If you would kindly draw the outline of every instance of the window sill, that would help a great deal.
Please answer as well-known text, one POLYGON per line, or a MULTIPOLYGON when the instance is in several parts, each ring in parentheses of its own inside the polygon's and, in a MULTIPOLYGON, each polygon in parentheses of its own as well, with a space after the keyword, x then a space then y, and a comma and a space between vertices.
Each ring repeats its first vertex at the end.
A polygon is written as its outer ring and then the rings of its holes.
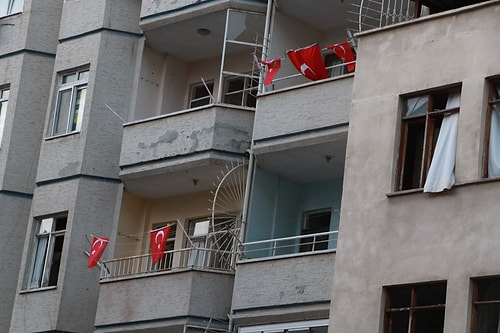
MULTIPOLYGON (((471 185, 476 185, 488 183, 498 182, 500 181, 500 177, 496 177, 494 178, 482 178, 474 180, 461 181, 456 183, 455 184, 451 189, 440 192, 432 193, 427 193, 430 194, 437 194, 444 193, 448 192, 452 190, 456 187, 468 186, 471 185)), ((387 198, 388 197, 394 197, 412 194, 417 193, 423 193, 423 188, 415 188, 417 189, 412 189, 392 192, 386 193, 387 198)))
POLYGON ((44 140, 47 141, 53 140, 61 138, 75 135, 80 133, 80 131, 73 131, 68 133, 62 134, 46 137, 45 136, 44 140))
POLYGON ((25 294, 37 292, 41 292, 44 291, 53 290, 57 289, 57 286, 51 286, 47 287, 43 287, 34 289, 25 289, 20 291, 19 293, 21 294, 25 294))

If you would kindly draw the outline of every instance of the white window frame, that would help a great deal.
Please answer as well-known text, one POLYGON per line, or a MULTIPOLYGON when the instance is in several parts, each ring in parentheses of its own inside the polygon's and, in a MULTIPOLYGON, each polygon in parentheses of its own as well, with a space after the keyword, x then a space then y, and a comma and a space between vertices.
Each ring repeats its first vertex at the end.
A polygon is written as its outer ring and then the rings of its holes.
POLYGON ((258 325, 255 326, 241 327, 238 329, 239 333, 275 333, 288 331, 289 332, 308 329, 316 327, 321 327, 325 326, 328 327, 329 323, 329 319, 317 319, 319 320, 314 320, 294 322, 282 323, 278 324, 258 325))
POLYGON ((76 133, 80 132, 85 105, 86 95, 88 82, 89 68, 74 71, 61 74, 59 78, 59 84, 56 97, 56 103, 51 122, 49 136, 55 136, 76 133), (61 99, 62 93, 70 92, 70 98, 67 110, 61 110, 61 99), (61 120, 66 119, 66 124, 62 124, 62 127, 58 125, 61 120), (84 94, 78 102, 78 99, 79 94, 84 94), (63 130, 58 131, 58 127, 63 130))
MULTIPOLYGON (((51 287, 56 287, 58 278, 56 276, 56 282, 49 281, 52 274, 59 274, 60 268, 58 265, 57 272, 52 272, 56 241, 61 240, 60 246, 64 246, 64 237, 67 226, 67 216, 56 216, 35 221, 37 230, 33 246, 32 260, 27 283, 27 289, 30 290, 51 287), (64 229, 56 230, 57 221, 65 219, 64 225, 64 229)), ((62 247, 60 253, 62 255, 62 247)), ((58 258, 59 262, 62 258, 58 258)))
POLYGON ((3 134, 4 129, 7 110, 10 91, 10 87, 2 87, 4 88, 0 88, 0 147, 2 146, 1 145, 3 134))
MULTIPOLYGON (((245 107, 250 107, 254 108, 256 106, 249 106, 249 96, 253 93, 257 96, 258 88, 258 79, 257 79, 250 75, 240 75, 236 76, 232 76, 225 78, 224 83, 224 93, 223 100, 225 104, 237 105, 245 107), (235 80, 243 81, 243 90, 229 90, 229 86, 231 81, 237 81, 235 80), (241 97, 239 97, 239 104, 229 102, 228 99, 235 94, 241 94, 241 97)), ((256 101, 256 96, 254 96, 254 97, 256 101)))
POLYGON ((199 82, 191 85, 190 90, 190 95, 189 100, 188 107, 191 108, 199 107, 212 104, 214 103, 213 90, 214 92, 214 81, 205 81, 199 82), (196 93, 199 89, 203 91, 207 94, 200 97, 195 97, 196 93))
POLYGON ((0 17, 3 17, 19 13, 23 11, 23 8, 24 0, 0 0, 0 17))

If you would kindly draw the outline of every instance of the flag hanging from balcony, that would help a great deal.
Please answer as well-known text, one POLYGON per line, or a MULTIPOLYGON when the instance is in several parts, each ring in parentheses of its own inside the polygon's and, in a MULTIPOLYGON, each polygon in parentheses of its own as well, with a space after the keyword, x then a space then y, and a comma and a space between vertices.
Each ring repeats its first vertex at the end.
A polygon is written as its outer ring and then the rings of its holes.
POLYGON ((264 81, 264 84, 267 85, 271 84, 274 78, 280 69, 281 67, 281 59, 279 58, 275 58, 277 59, 273 59, 265 61, 261 61, 262 64, 266 66, 267 69, 264 81))
POLYGON ((353 71, 355 68, 355 57, 351 47, 349 41, 346 41, 332 45, 326 47, 333 51, 344 63, 348 63, 347 68, 349 72, 353 71))
POLYGON ((89 268, 93 268, 97 263, 100 259, 106 247, 109 242, 109 238, 103 237, 94 236, 91 245, 88 261, 88 266, 89 268))
POLYGON ((288 57, 296 69, 303 75, 309 79, 314 81, 322 79, 328 78, 328 74, 325 67, 321 53, 321 51, 317 43, 307 47, 294 50, 290 50, 286 53, 288 57))
POLYGON ((149 231, 150 233, 150 242, 151 246, 152 264, 154 265, 163 257, 166 244, 169 234, 171 226, 167 224, 167 226, 149 231))

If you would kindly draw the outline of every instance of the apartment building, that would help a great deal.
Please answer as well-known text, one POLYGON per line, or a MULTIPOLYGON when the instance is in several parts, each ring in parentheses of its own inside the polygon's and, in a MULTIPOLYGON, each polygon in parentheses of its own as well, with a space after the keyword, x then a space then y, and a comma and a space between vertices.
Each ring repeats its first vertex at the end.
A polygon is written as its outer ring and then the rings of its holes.
POLYGON ((312 332, 316 333, 375 332, 497 332, 499 311, 496 227, 495 185, 498 178, 496 133, 500 69, 499 51, 500 1, 439 1, 355 2, 323 0, 0 0, 0 222, 8 232, 2 234, 0 312, 0 330, 11 332, 312 332), (312 79, 306 78, 314 69, 294 66, 289 51, 315 50, 324 70, 312 79), (150 231, 169 226, 163 258, 153 264, 150 231), (110 239, 97 267, 86 267, 93 235, 110 239), (337 45, 355 52, 356 60, 336 52, 337 45))

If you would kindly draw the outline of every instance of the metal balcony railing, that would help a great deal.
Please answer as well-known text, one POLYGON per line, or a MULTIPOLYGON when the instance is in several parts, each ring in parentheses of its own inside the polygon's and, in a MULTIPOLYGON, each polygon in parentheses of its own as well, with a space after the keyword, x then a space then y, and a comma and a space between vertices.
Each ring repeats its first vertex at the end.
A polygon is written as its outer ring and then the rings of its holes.
POLYGON ((287 255, 289 256, 321 251, 332 251, 336 250, 338 235, 338 231, 329 231, 320 233, 295 236, 248 242, 242 244, 241 249, 240 260, 258 259, 281 256, 287 255))
POLYGON ((236 253, 235 252, 201 248, 187 248, 178 250, 165 251, 162 259, 153 265, 151 261, 151 254, 146 254, 109 260, 102 262, 100 280, 124 277, 133 277, 143 275, 189 268, 199 268, 217 270, 230 271, 234 269, 234 265, 236 253))

